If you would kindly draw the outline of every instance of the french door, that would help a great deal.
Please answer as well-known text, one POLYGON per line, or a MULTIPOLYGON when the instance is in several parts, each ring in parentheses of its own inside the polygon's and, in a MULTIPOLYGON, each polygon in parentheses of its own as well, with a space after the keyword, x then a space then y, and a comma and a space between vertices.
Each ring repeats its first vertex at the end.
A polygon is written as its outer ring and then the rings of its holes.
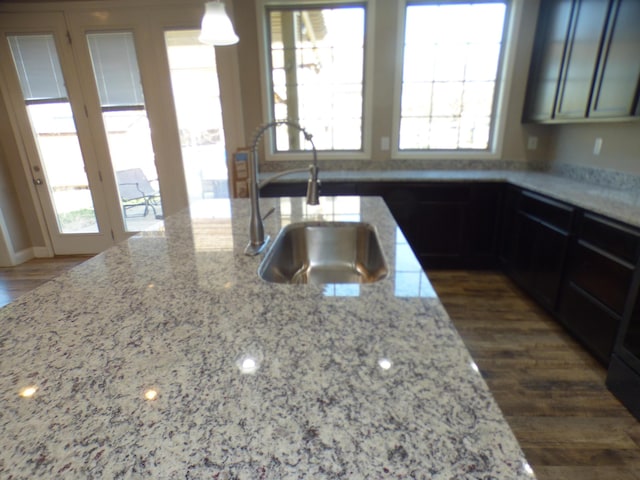
MULTIPOLYGON (((9 100, 14 131, 19 140, 25 173, 33 182, 35 194, 55 254, 96 253, 140 230, 153 226, 162 228, 163 217, 189 206, 189 198, 201 200, 212 195, 203 188, 226 183, 226 150, 242 145, 241 129, 233 128, 234 135, 223 134, 220 98, 215 69, 214 49, 209 50, 212 58, 205 59, 207 52, 193 44, 201 13, 200 7, 158 9, 153 12, 138 8, 114 8, 107 13, 71 8, 63 13, 0 14, 0 68, 3 91, 9 100), (193 99, 203 117, 202 126, 192 125, 194 115, 187 115, 189 125, 185 126, 185 100, 193 99), (186 130, 214 133, 206 142, 185 142, 186 130), (190 67, 169 57, 186 59, 186 50, 195 62, 190 67), (196 93, 198 82, 205 88, 200 99, 196 93), (195 172, 197 178, 185 180, 185 172, 195 172), (196 190, 187 192, 187 183, 197 186, 196 190), (202 76, 205 71, 213 72, 213 77, 202 76), (186 97, 180 90, 193 90, 186 97)), ((227 73, 220 81, 236 89, 237 82, 227 73)), ((229 52, 224 52, 222 63, 232 64, 229 52)), ((225 122, 237 126, 236 118, 225 118, 225 122)), ((237 92, 229 92, 226 98, 237 99, 237 92)))
POLYGON ((0 44, 0 66, 11 119, 24 162, 25 175, 33 182, 43 219, 55 254, 76 253, 96 253, 110 246, 115 241, 111 233, 113 229, 106 202, 107 195, 97 162, 91 160, 96 157, 90 129, 83 111, 84 103, 67 36, 64 18, 60 13, 44 16, 18 14, 3 14, 0 18, 0 30, 2 37, 0 44))

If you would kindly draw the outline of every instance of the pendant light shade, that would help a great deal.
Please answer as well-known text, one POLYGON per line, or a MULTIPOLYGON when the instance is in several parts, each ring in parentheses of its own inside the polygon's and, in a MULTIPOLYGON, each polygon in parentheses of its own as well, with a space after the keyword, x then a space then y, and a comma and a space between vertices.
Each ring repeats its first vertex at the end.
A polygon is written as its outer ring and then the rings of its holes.
POLYGON ((237 43, 239 39, 234 30, 230 20, 226 13, 224 4, 219 1, 213 1, 205 3, 205 12, 202 20, 201 31, 199 38, 200 42, 211 45, 218 46, 232 45, 237 43))

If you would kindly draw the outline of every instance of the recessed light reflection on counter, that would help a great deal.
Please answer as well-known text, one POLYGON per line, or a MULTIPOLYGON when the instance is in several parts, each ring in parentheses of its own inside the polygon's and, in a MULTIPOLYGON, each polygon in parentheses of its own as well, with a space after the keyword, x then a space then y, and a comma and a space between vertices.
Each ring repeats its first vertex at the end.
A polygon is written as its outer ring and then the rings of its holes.
POLYGON ((382 358, 378 360, 378 365, 384 370, 389 370, 392 366, 392 361, 387 358, 382 358))
POLYGON ((238 367, 243 374, 250 374, 254 373, 259 369, 260 365, 259 361, 255 357, 247 355, 242 357, 238 359, 237 363, 238 367))
POLYGON ((144 398, 149 401, 153 401, 153 400, 157 399, 158 395, 158 391, 154 389, 147 389, 144 393, 144 398))
POLYGON ((20 396, 24 398, 30 398, 34 396, 38 389, 38 387, 34 385, 30 386, 24 387, 19 391, 19 396, 20 396))

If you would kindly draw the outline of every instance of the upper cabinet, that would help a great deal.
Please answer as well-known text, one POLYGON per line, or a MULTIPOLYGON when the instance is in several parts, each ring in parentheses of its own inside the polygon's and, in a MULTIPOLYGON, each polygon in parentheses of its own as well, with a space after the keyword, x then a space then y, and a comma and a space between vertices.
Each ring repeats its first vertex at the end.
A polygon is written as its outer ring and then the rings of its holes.
POLYGON ((600 60, 594 83, 594 90, 591 100, 589 117, 602 117, 600 118, 627 116, 640 113, 638 109, 638 100, 640 80, 640 0, 618 0, 613 2, 610 13, 610 18, 605 33, 600 60))
POLYGON ((623 119, 638 115, 638 97, 640 70, 640 0, 542 0, 541 4, 529 78, 524 120, 536 122, 566 122, 607 119, 623 119))

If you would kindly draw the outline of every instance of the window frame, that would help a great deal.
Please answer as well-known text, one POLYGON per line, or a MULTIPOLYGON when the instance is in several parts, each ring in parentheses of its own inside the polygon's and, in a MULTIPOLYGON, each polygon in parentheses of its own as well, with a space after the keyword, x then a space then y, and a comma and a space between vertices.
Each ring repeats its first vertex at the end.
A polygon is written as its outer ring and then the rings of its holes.
MULTIPOLYGON (((414 5, 442 4, 446 0, 399 0, 398 5, 399 11, 397 29, 397 46, 396 55, 399 60, 399 67, 395 73, 393 99, 393 112, 391 138, 391 160, 423 159, 428 160, 438 159, 449 160, 498 160, 502 158, 508 106, 508 99, 510 95, 517 42, 512 41, 515 26, 520 24, 522 13, 521 0, 503 0, 506 6, 501 48, 497 71, 490 128, 488 148, 483 150, 475 149, 399 149, 403 73, 405 32, 407 7, 414 5)), ((449 0, 450 4, 487 3, 500 3, 501 0, 449 0)))
MULTIPOLYGON (((270 100, 272 89, 271 63, 270 59, 271 49, 269 31, 269 21, 268 8, 277 7, 283 7, 288 9, 325 7, 362 5, 365 9, 364 64, 362 85, 363 89, 362 120, 362 148, 358 150, 318 150, 318 158, 324 160, 367 160, 371 158, 372 130, 374 48, 375 2, 371 0, 298 0, 294 2, 285 0, 257 0, 256 5, 256 14, 258 21, 260 80, 262 94, 262 123, 274 120, 273 104, 270 100)), ((312 155, 310 151, 293 151, 289 152, 276 150, 274 131, 269 131, 264 137, 264 160, 269 161, 275 161, 312 160, 312 155)))

